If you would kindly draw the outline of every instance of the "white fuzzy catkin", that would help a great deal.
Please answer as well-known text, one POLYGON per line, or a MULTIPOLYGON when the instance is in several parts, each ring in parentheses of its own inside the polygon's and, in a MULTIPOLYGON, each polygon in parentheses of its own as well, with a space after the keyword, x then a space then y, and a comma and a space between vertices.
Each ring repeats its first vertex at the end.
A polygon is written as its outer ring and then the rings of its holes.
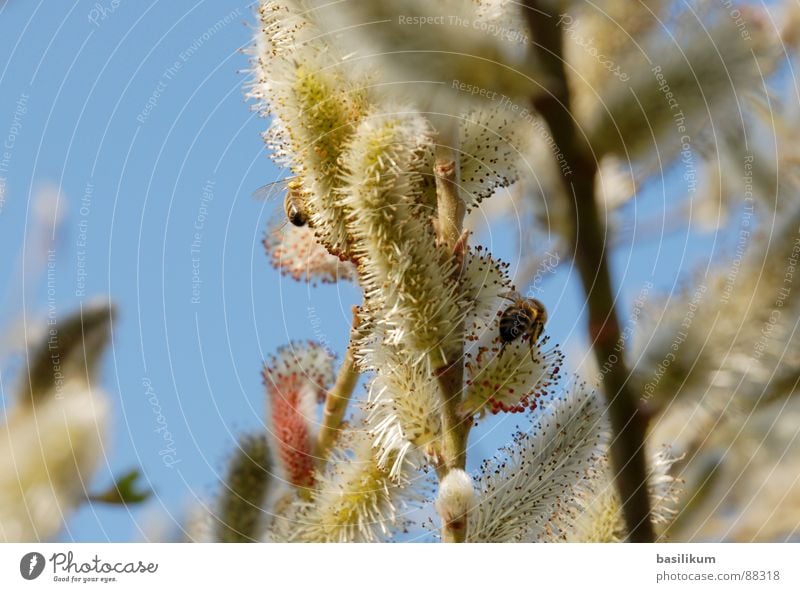
POLYGON ((547 395, 560 372, 563 356, 558 349, 547 347, 547 336, 534 343, 522 338, 503 344, 499 336, 501 315, 513 303, 508 298, 514 289, 506 272, 507 266, 494 258, 480 247, 476 247, 467 254, 462 281, 464 296, 467 302, 465 323, 467 346, 465 350, 465 390, 460 410, 467 415, 482 414, 486 412, 520 412, 535 408, 539 399, 547 395))
POLYGON ((460 193, 466 203, 468 210, 476 206, 483 200, 490 197, 500 188, 508 187, 519 178, 519 169, 524 140, 520 132, 521 119, 501 107, 475 109, 465 115, 460 124, 460 176, 461 182, 460 193))
POLYGON ((510 343, 502 343, 499 337, 499 321, 490 328, 495 330, 493 335, 487 332, 488 338, 479 339, 473 352, 467 352, 465 366, 466 372, 465 395, 461 410, 470 415, 488 410, 494 413, 502 412, 520 412, 536 408, 538 399, 548 396, 558 376, 563 359, 561 352, 554 349, 543 350, 547 337, 533 344, 527 340, 519 339, 510 343))
POLYGON ((9 410, 7 422, 0 426, 0 542, 35 542, 47 540, 57 534, 67 516, 87 498, 90 479, 103 457, 110 406, 107 396, 100 390, 86 385, 84 380, 70 380, 60 389, 59 396, 42 397, 33 407, 21 403, 9 410))
MULTIPOLYGON (((798 257, 797 229, 800 225, 800 204, 789 204, 785 213, 768 234, 754 234, 749 245, 745 235, 740 235, 736 247, 740 258, 737 264, 716 268, 705 281, 701 281, 668 302, 653 302, 648 305, 633 347, 641 361, 634 375, 634 384, 654 408, 683 403, 715 417, 720 415, 749 414, 754 407, 796 392, 797 367, 800 362, 800 340, 794 323, 784 319, 797 319, 800 306, 799 292, 784 281, 794 273, 798 257)), ((685 428, 704 430, 700 423, 696 421, 685 428)))
POLYGON ((476 480, 478 503, 470 513, 467 539, 471 542, 532 542, 547 535, 553 524, 564 514, 573 514, 580 505, 585 488, 590 487, 601 458, 606 429, 598 396, 583 385, 575 385, 553 399, 551 406, 538 412, 531 431, 517 434, 513 442, 497 458, 485 462, 476 480))
POLYGON ((450 281, 454 267, 452 254, 442 253, 437 247, 428 211, 419 202, 421 176, 418 171, 420 148, 430 142, 429 130, 424 119, 414 111, 397 106, 382 114, 369 115, 362 121, 346 151, 344 161, 348 167, 342 192, 342 201, 353 214, 348 220, 348 229, 353 241, 351 252, 358 262, 359 276, 369 307, 385 328, 387 343, 402 345, 419 361, 428 360, 435 369, 445 363, 444 353, 458 336, 453 331, 462 317, 454 282, 450 281))
POLYGON ((0 541, 16 542, 45 540, 57 534, 68 515, 88 499, 91 477, 105 454, 105 443, 110 406, 107 395, 95 385, 99 359, 108 343, 114 308, 104 301, 85 303, 80 312, 59 319, 38 342, 31 345, 16 401, 6 408, 6 421, 0 427, 0 541))
MULTIPOLYGON (((559 540, 564 539, 568 542, 595 543, 617 543, 625 540, 626 534, 625 522, 619 497, 613 481, 613 475, 607 459, 603 459, 602 468, 598 470, 595 484, 585 494, 581 509, 573 516, 568 516, 555 534, 566 534, 558 538, 554 537, 548 540, 559 540)), ((651 456, 647 483, 650 496, 653 522, 656 526, 662 526, 668 523, 677 512, 675 507, 682 482, 669 474, 670 469, 677 459, 666 449, 662 449, 651 456)))
POLYGON ((284 533, 275 533, 278 539, 301 542, 374 542, 388 538, 402 522, 400 511, 404 506, 404 495, 405 479, 392 479, 386 470, 379 468, 373 451, 372 440, 366 432, 350 430, 341 436, 325 472, 319 478, 309 502, 294 502, 293 511, 283 522, 284 533))
POLYGON ((437 512, 444 523, 449 523, 454 521, 463 520, 475 502, 475 491, 472 479, 468 473, 461 469, 451 469, 440 482, 438 495, 435 504, 437 512))
POLYGON ((521 8, 513 2, 483 2, 459 0, 383 0, 379 2, 354 1, 334 4, 315 0, 314 5, 319 12, 318 19, 329 35, 340 35, 340 41, 353 57, 354 62, 369 61, 380 72, 383 80, 398 88, 396 92, 415 92, 421 109, 456 114, 462 112, 465 105, 486 101, 486 95, 495 92, 495 101, 503 97, 520 97, 520 101, 526 101, 543 87, 530 81, 544 78, 531 49, 532 43, 524 24, 521 8), (423 87, 426 92, 419 93, 422 80, 434 82, 423 87))
POLYGON ((495 321, 499 309, 511 303, 506 297, 514 288, 508 275, 508 264, 494 257, 480 245, 470 249, 466 255, 462 278, 462 293, 468 307, 469 311, 465 318, 465 332, 474 338, 482 336, 495 321))
MULTIPOLYGON (((773 46, 755 18, 751 22, 752 40, 744 41, 731 18, 718 18, 716 11, 708 15, 688 10, 674 15, 675 35, 666 35, 663 24, 641 32, 633 45, 619 52, 616 63, 626 78, 602 73, 607 64, 591 57, 582 59, 580 64, 591 70, 586 79, 576 74, 570 79, 575 102, 575 113, 595 152, 601 155, 611 151, 625 158, 637 157, 646 151, 652 153, 656 139, 660 162, 674 158, 682 150, 680 138, 688 133, 680 133, 679 126, 692 130, 702 129, 712 118, 738 120, 742 91, 756 89, 763 85, 763 75, 774 67, 773 46), (601 71, 601 77, 592 86, 593 71, 601 71)), ((587 49, 578 42, 565 44, 569 56, 579 55, 587 49)), ((582 30, 580 37, 585 41, 594 37, 594 30, 582 30)), ((624 39, 625 33, 616 36, 624 39)))
POLYGON ((375 344, 369 357, 378 369, 369 386, 367 428, 373 437, 379 466, 387 468, 393 478, 398 477, 407 463, 419 464, 417 459, 430 453, 441 437, 441 398, 437 381, 420 365, 415 363, 398 348, 384 344, 375 344))
POLYGON ((357 122, 368 107, 365 81, 355 82, 345 75, 335 48, 328 43, 302 0, 261 1, 259 10, 261 25, 256 34, 252 63, 252 78, 248 94, 263 115, 272 118, 265 139, 273 158, 291 171, 302 185, 312 225, 319 240, 332 254, 346 256, 348 243, 345 225, 347 212, 335 195, 340 176, 339 157, 357 122))

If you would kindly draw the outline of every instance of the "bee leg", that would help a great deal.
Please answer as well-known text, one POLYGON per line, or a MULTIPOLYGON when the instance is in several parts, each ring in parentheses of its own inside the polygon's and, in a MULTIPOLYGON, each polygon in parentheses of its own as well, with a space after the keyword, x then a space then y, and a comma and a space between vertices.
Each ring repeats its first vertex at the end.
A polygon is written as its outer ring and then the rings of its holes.
POLYGON ((538 339, 538 334, 536 339, 534 339, 534 333, 532 333, 528 340, 529 342, 530 354, 532 362, 535 364, 537 360, 536 360, 534 352, 536 343, 537 343, 538 339))
POLYGON ((531 345, 533 345, 540 340, 540 339, 543 332, 544 326, 541 322, 536 322, 533 327, 531 333, 530 340, 531 338, 531 345))
POLYGON ((505 349, 507 345, 507 343, 503 342, 498 353, 497 360, 498 362, 502 360, 502 357, 505 351, 505 349))

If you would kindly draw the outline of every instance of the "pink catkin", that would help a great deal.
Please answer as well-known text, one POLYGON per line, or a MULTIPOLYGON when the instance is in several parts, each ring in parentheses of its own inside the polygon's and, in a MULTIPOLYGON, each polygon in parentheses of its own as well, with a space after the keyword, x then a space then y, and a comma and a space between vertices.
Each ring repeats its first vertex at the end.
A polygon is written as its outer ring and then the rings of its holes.
POLYGON ((352 265, 331 254, 317 241, 312 230, 307 227, 295 227, 284 223, 279 228, 268 230, 263 242, 266 251, 272 265, 284 275, 291 277, 296 281, 333 283, 341 279, 354 279, 354 269, 352 265))
POLYGON ((271 398, 272 428, 274 436, 279 448, 278 452, 287 477, 291 484, 298 487, 309 487, 313 482, 314 463, 312 453, 312 439, 307 419, 303 415, 301 409, 301 381, 297 376, 283 378, 270 392, 271 398))
POLYGON ((332 359, 320 345, 314 343, 296 344, 283 348, 265 365, 263 374, 267 395, 267 405, 271 420, 271 432, 286 479, 295 487, 309 487, 314 483, 314 459, 313 454, 314 432, 313 413, 317 405, 325 399, 326 390, 332 381, 332 359))

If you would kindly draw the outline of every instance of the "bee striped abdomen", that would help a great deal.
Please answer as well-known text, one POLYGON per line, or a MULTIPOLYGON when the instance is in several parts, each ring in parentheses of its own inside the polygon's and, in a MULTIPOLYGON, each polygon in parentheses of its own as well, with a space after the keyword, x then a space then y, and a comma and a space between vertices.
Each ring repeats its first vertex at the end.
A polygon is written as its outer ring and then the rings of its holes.
POLYGON ((294 226, 300 227, 305 226, 307 222, 307 218, 305 214, 297 205, 293 203, 289 203, 286 207, 286 213, 289 220, 294 226))
POLYGON ((533 324, 534 320, 534 315, 527 307, 512 305, 505 310, 500 318, 499 327, 499 333, 502 342, 509 343, 519 338, 529 331, 533 324))

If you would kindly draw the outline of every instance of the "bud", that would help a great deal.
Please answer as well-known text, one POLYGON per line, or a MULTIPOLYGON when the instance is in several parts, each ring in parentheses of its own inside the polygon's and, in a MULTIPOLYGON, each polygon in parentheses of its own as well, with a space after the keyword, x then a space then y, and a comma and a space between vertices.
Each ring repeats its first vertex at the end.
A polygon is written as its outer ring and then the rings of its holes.
POLYGON ((435 505, 443 523, 458 528, 463 529, 466 523, 467 515, 475 500, 475 493, 472 479, 463 469, 451 469, 440 483, 438 496, 435 505))

